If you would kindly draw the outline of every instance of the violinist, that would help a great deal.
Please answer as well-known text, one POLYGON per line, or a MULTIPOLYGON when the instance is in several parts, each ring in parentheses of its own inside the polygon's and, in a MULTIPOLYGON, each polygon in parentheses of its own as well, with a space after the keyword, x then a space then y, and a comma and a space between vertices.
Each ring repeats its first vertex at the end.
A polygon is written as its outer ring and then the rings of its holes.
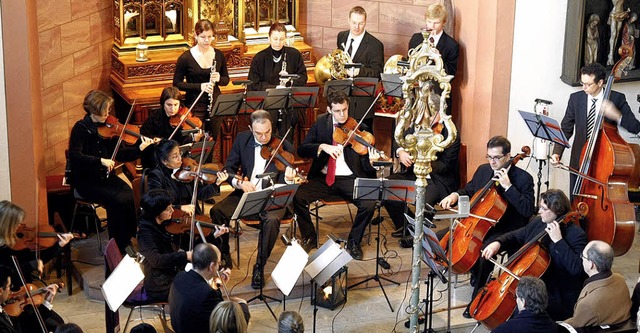
MULTIPOLYGON (((210 214, 214 224, 229 225, 230 219, 238 204, 244 192, 251 192, 265 188, 271 185, 270 178, 257 178, 257 174, 274 173, 274 182, 282 184, 286 182, 293 183, 295 170, 289 167, 282 171, 278 170, 273 162, 267 164, 270 156, 263 156, 262 152, 278 140, 272 133, 272 121, 268 111, 258 110, 251 113, 251 130, 239 133, 234 141, 224 168, 226 172, 234 174, 239 171, 245 177, 241 179, 231 178, 231 184, 235 190, 223 200, 212 207, 210 214)), ((285 208, 246 218, 252 220, 260 220, 260 236, 262 243, 258 245, 258 256, 254 265, 251 284, 253 288, 258 289, 264 284, 263 269, 277 240, 280 228, 280 221, 285 214, 285 208)), ((221 249, 224 260, 230 259, 229 253, 228 236, 223 234, 223 246, 221 249)), ((291 144, 285 140, 281 148, 290 153, 294 150, 291 144)))
POLYGON ((11 318, 7 315, 2 306, 10 297, 12 281, 11 278, 11 271, 9 268, 0 265, 0 332, 7 333, 18 333, 20 328, 16 327, 17 323, 12 322, 11 318))
MULTIPOLYGON (((532 176, 524 170, 508 163, 511 159, 511 144, 508 139, 502 136, 494 136, 487 142, 487 153, 486 157, 489 163, 480 165, 475 172, 471 180, 461 189, 446 196, 440 203, 443 209, 448 209, 456 204, 460 195, 467 195, 471 197, 480 190, 490 181, 496 181, 498 194, 507 201, 507 207, 505 213, 498 223, 489 230, 483 241, 484 245, 491 243, 495 238, 509 231, 518 229, 526 224, 534 212, 534 186, 532 176)), ((480 258, 471 270, 471 283, 474 287, 473 296, 483 287, 493 269, 493 264, 480 258)), ((470 318, 468 307, 463 316, 470 318)))
POLYGON ((349 117, 349 99, 343 91, 336 91, 327 97, 327 113, 319 116, 298 149, 298 153, 300 157, 313 159, 309 174, 309 182, 301 185, 295 195, 293 200, 294 210, 298 218, 298 223, 303 239, 302 245, 307 251, 317 246, 317 236, 312 223, 308 206, 312 202, 332 194, 338 195, 345 199, 354 203, 358 209, 353 225, 349 234, 347 248, 353 258, 357 260, 363 260, 363 253, 360 244, 366 228, 374 214, 375 202, 366 200, 353 200, 353 194, 354 182, 357 177, 370 178, 375 177, 375 170, 371 165, 368 154, 360 155, 354 151, 353 144, 340 145, 334 142, 335 133, 343 130, 338 127, 353 119, 349 117))
POLYGON ((587 242, 586 234, 580 227, 572 223, 566 224, 556 222, 571 210, 571 203, 563 191, 555 189, 550 189, 540 195, 539 214, 525 226, 502 235, 485 247, 481 254, 484 259, 492 258, 501 251, 513 253, 541 232, 545 230, 549 237, 544 237, 539 241, 547 249, 551 259, 549 267, 540 278, 545 282, 549 299, 547 311, 550 317, 555 321, 564 320, 572 315, 573 307, 577 300, 586 276, 583 272, 581 254, 587 242))
MULTIPOLYGON (((114 168, 115 162, 112 158, 113 153, 117 146, 118 138, 104 138, 100 136, 99 129, 104 123, 113 105, 113 98, 98 90, 91 90, 85 97, 83 104, 86 115, 73 126, 69 140, 68 159, 69 181, 71 185, 85 200, 103 205, 107 211, 109 237, 115 239, 122 253, 135 235, 137 222, 132 189, 125 181, 114 175, 107 176, 114 168)), ((120 146, 117 152, 116 159, 122 162, 135 160, 140 157, 140 153, 152 143, 151 139, 141 137, 141 143, 137 146, 120 146)))
MULTIPOLYGON (((598 63, 586 64, 580 69, 581 77, 582 91, 571 93, 565 114, 561 122, 561 128, 568 140, 573 136, 575 127, 575 136, 572 146, 570 160, 570 168, 579 169, 581 151, 592 133, 597 114, 602 110, 606 121, 614 125, 619 125, 631 133, 636 134, 640 132, 640 122, 636 119, 627 102, 624 94, 612 90, 608 101, 604 101, 604 87, 607 73, 605 67, 598 63)), ((553 151, 550 162, 556 164, 560 162, 564 147, 560 145, 555 145, 553 151)), ((570 175, 570 189, 573 190, 576 178, 574 174, 570 175)))
POLYGON ((210 108, 221 93, 220 86, 226 86, 229 82, 229 77, 226 60, 223 52, 213 47, 214 37, 214 25, 208 19, 202 19, 196 22, 194 29, 194 46, 182 54, 177 60, 173 80, 173 85, 186 92, 185 97, 185 105, 192 106, 199 94, 204 93, 193 108, 191 112, 205 123, 205 130, 210 131, 212 139, 217 140, 221 120, 209 119, 210 108))
MULTIPOLYGON (((24 246, 19 250, 16 249, 23 239, 18 238, 17 231, 20 224, 25 220, 25 213, 23 209, 7 200, 0 201, 0 265, 11 269, 12 291, 20 289, 23 285, 19 275, 14 266, 11 256, 16 256, 25 279, 26 283, 31 283, 34 278, 31 272, 37 272, 36 278, 43 274, 44 264, 54 258, 73 237, 71 234, 58 234, 58 241, 54 246, 40 250, 40 258, 36 259, 36 254, 24 246)), ((14 319, 18 321, 23 332, 31 332, 42 331, 36 318, 33 307, 27 306, 20 316, 14 319)), ((59 325, 64 323, 63 319, 53 310, 50 302, 44 302, 43 305, 38 307, 48 329, 52 331, 59 325)), ((48 293, 44 299, 52 300, 57 291, 57 286, 53 284, 46 287, 48 293)))

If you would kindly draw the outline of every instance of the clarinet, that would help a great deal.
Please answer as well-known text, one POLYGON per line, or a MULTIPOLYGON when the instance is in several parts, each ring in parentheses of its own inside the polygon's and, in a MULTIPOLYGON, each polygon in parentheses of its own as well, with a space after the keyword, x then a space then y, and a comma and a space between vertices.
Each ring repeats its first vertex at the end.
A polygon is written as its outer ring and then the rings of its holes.
MULTIPOLYGON (((214 83, 214 88, 217 81, 214 81, 214 76, 217 72, 216 70, 217 62, 215 58, 215 48, 214 51, 214 58, 210 73, 210 83, 214 83)), ((211 113, 213 105, 213 89, 212 87, 212 91, 208 94, 210 101, 207 109, 209 114, 211 113)))
POLYGON ((287 59, 286 50, 283 49, 283 54, 284 52, 283 58, 281 71, 279 72, 280 80, 280 86, 286 87, 287 82, 290 82, 288 81, 292 79, 288 77, 281 77, 288 75, 288 73, 286 69, 287 65, 287 59))

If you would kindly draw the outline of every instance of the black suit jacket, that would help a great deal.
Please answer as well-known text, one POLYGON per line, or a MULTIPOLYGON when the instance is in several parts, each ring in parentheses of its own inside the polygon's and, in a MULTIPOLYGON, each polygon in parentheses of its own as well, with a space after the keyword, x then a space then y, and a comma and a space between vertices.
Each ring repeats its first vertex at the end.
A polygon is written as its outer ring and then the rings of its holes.
POLYGON ((19 333, 20 329, 11 322, 8 316, 5 316, 5 314, 0 314, 0 333, 19 333))
POLYGON ((558 324, 557 324, 545 313, 536 315, 525 309, 492 331, 492 333, 515 333, 513 332, 522 333, 554 333, 559 332, 558 324))
MULTIPOLYGON (((182 205, 187 205, 191 203, 193 191, 193 182, 184 182, 174 179, 171 175, 173 171, 167 168, 163 165, 159 165, 150 171, 146 179, 148 190, 157 189, 167 190, 173 198, 172 204, 177 210, 182 205)), ((214 183, 206 185, 200 185, 199 183, 197 198, 200 200, 205 200, 220 194, 220 188, 214 183)), ((196 204, 197 213, 201 214, 197 205, 196 204)))
MULTIPOLYGON (((575 136, 571 150, 570 166, 574 168, 578 168, 580 161, 580 155, 583 147, 587 140, 586 136, 587 120, 587 94, 583 91, 572 93, 570 96, 566 111, 561 123, 561 128, 568 140, 573 136, 575 127, 575 136)), ((612 90, 609 100, 619 109, 622 114, 620 125, 631 133, 636 133, 640 132, 640 123, 635 117, 628 104, 624 95, 612 90)), ((552 153, 562 155, 564 147, 556 144, 552 153)), ((617 123, 607 120, 606 118, 604 119, 614 125, 617 123)))
POLYGON ((219 290, 215 290, 210 287, 203 277, 193 270, 187 272, 182 271, 177 274, 174 279, 170 289, 169 300, 172 329, 177 333, 209 333, 209 318, 212 311, 219 302, 223 301, 222 294, 219 290))
MULTIPOLYGON (((443 32, 435 48, 440 52, 443 60, 446 73, 450 75, 456 75, 459 53, 459 46, 457 42, 445 32, 443 32)), ((422 43, 424 39, 421 33, 416 33, 412 35, 410 40, 408 49, 412 49, 416 47, 422 43)))
MULTIPOLYGON (((282 68, 282 62, 284 59, 277 63, 273 62, 273 52, 270 46, 265 49, 258 52, 252 61, 248 76, 248 78, 251 82, 247 88, 252 91, 263 91, 269 88, 274 88, 280 83, 279 74, 282 68)), ((298 78, 292 80, 294 86, 305 86, 307 79, 307 71, 305 66, 303 57, 299 50, 292 47, 283 46, 286 57, 286 69, 289 74, 299 74, 298 78)))
MULTIPOLYGON (((320 144, 327 144, 331 145, 333 142, 333 123, 331 114, 326 113, 317 117, 316 123, 311 128, 304 140, 299 147, 297 151, 299 156, 303 158, 312 158, 313 161, 309 171, 309 179, 326 176, 321 171, 328 162, 330 157, 328 154, 323 151, 319 155, 317 154, 320 144)), ((356 177, 375 177, 375 170, 370 164, 368 155, 358 155, 350 145, 344 148, 344 157, 347 164, 356 177)))
MULTIPOLYGON (((511 166, 508 173, 512 186, 506 191, 500 185, 496 186, 498 192, 508 203, 507 209, 503 216, 493 228, 489 232, 493 234, 501 234, 505 232, 517 229, 525 225, 534 213, 534 185, 532 176, 525 171, 515 166, 511 166)), ((475 193, 481 190, 494 177, 494 171, 488 163, 479 166, 470 182, 466 184, 464 188, 457 192, 461 195, 468 195, 471 199, 475 193)))
MULTIPOLYGON (((384 46, 379 40, 369 33, 365 31, 363 38, 356 52, 352 58, 353 63, 361 63, 362 66, 357 77, 370 77, 379 79, 384 67, 384 46)), ((349 115, 358 120, 362 119, 365 113, 374 100, 374 96, 369 97, 351 97, 349 105, 349 115)), ((339 33, 337 39, 337 47, 346 51, 344 48, 347 44, 349 34, 348 30, 339 33)), ((366 119, 371 119, 375 116, 373 110, 367 114, 366 119)))

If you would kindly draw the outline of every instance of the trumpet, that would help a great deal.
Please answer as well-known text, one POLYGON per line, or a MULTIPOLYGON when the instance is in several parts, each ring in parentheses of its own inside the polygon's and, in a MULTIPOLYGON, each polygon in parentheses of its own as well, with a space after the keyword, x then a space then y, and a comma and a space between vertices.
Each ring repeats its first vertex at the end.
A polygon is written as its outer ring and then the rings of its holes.
POLYGON ((216 69, 217 65, 217 62, 215 58, 215 49, 214 51, 214 58, 210 73, 210 80, 209 82, 213 84, 213 86, 211 91, 208 95, 210 101, 208 107, 208 113, 211 113, 213 105, 213 87, 215 87, 215 84, 219 81, 219 77, 216 69))

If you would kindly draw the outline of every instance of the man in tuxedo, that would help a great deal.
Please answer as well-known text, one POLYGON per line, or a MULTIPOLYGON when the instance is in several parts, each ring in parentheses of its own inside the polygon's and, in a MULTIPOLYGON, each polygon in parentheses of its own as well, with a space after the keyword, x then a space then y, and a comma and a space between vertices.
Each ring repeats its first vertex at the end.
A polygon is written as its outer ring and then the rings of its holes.
MULTIPOLYGON (((193 269, 187 272, 182 271, 177 274, 173 281, 168 298, 170 309, 171 321, 173 329, 176 333, 209 333, 209 316, 218 303, 223 301, 222 293, 219 288, 213 288, 208 282, 220 276, 224 283, 229 279, 229 269, 225 269, 222 273, 218 274, 220 266, 220 251, 214 245, 207 243, 201 243, 194 248, 192 257, 193 269)), ((240 304, 248 322, 250 316, 246 301, 236 298, 232 299, 240 304)))
POLYGON ((339 195, 344 199, 353 202, 358 209, 348 239, 347 249, 355 260, 362 260, 363 254, 360 244, 366 228, 374 214, 375 202, 371 201, 353 200, 354 182, 357 177, 375 177, 375 169, 371 166, 368 154, 360 155, 354 151, 351 145, 343 146, 333 141, 333 131, 343 130, 338 127, 345 123, 349 117, 349 99, 342 91, 337 91, 327 96, 327 113, 318 116, 316 122, 312 127, 297 151, 300 157, 313 159, 308 176, 308 182, 300 186, 293 199, 294 211, 298 218, 298 223, 303 239, 303 247, 307 250, 317 246, 317 237, 310 216, 308 205, 317 200, 333 194, 339 195))
MULTIPOLYGON (((443 30, 444 26, 447 22, 448 14, 445 6, 439 3, 434 3, 428 7, 425 15, 426 21, 426 30, 430 31, 429 40, 434 45, 441 56, 444 63, 445 70, 448 75, 456 75, 459 52, 459 44, 443 30)), ((419 32, 412 35, 409 44, 409 50, 413 49, 422 43, 424 39, 423 34, 419 32)))
MULTIPOLYGON (((244 192, 251 192, 271 186, 273 178, 278 183, 292 182, 296 172, 288 166, 284 173, 277 170, 274 161, 267 165, 268 159, 263 158, 260 153, 264 144, 268 145, 272 140, 272 121, 268 111, 258 110, 251 113, 251 130, 244 131, 238 134, 233 144, 225 165, 224 171, 235 176, 239 170, 244 179, 231 178, 230 183, 235 189, 230 195, 211 208, 210 213, 213 223, 221 225, 229 225, 230 219, 239 203, 244 192), (267 176, 259 179, 256 175, 270 173, 274 177, 267 176)), ((263 269, 278 238, 281 217, 285 214, 285 210, 281 209, 247 217, 248 220, 261 220, 259 254, 252 274, 252 287, 258 289, 264 284, 263 269)), ((293 146, 285 140, 282 146, 284 150, 293 153, 293 146)), ((224 233, 221 237, 228 248, 229 235, 224 233)))
MULTIPOLYGON (((361 68, 355 72, 355 77, 363 77, 380 78, 384 65, 384 46, 379 40, 365 30, 367 14, 364 8, 360 6, 354 6, 349 13, 349 22, 350 30, 340 32, 337 37, 337 47, 350 55, 353 63, 358 63, 363 64, 361 68)), ((369 107, 374 101, 374 96, 370 97, 352 97, 350 100, 349 111, 349 115, 358 121, 360 121, 369 107)), ((371 131, 373 127, 374 111, 372 110, 367 114, 363 123, 367 125, 371 131)))
MULTIPOLYGON (((486 157, 489 163, 480 165, 474 174, 470 182, 466 184, 464 188, 450 194, 440 202, 441 208, 448 209, 455 205, 462 194, 471 197, 483 189, 486 184, 493 181, 497 182, 496 189, 499 194, 507 203, 507 208, 503 216, 487 233, 483 242, 485 246, 504 233, 523 227, 534 213, 534 185, 532 176, 524 170, 510 164, 511 158, 511 145, 508 139, 502 136, 494 136, 487 142, 487 153, 486 157)), ((473 297, 480 289, 484 285, 493 269, 493 265, 488 261, 480 258, 471 270, 471 280, 474 287, 473 297)), ((470 318, 468 307, 463 316, 470 318)))
POLYGON ((4 266, 0 266, 0 328, 0 332, 9 333, 20 332, 20 331, 11 320, 7 314, 1 306, 8 300, 11 292, 11 275, 12 271, 4 266))
MULTIPOLYGON (((561 122, 561 128, 568 140, 573 136, 575 127, 576 135, 572 144, 570 166, 575 169, 579 169, 581 151, 592 133, 597 115, 600 109, 608 123, 615 125, 620 125, 628 131, 635 134, 640 133, 640 122, 636 119, 629 106, 624 95, 612 90, 608 100, 604 101, 604 89, 606 74, 606 70, 601 64, 591 63, 581 68, 581 75, 582 91, 571 93, 565 114, 561 122)), ((558 164, 565 147, 560 145, 555 145, 551 159, 551 163, 558 164)), ((570 180, 570 190, 572 194, 576 176, 571 173, 570 180)))

